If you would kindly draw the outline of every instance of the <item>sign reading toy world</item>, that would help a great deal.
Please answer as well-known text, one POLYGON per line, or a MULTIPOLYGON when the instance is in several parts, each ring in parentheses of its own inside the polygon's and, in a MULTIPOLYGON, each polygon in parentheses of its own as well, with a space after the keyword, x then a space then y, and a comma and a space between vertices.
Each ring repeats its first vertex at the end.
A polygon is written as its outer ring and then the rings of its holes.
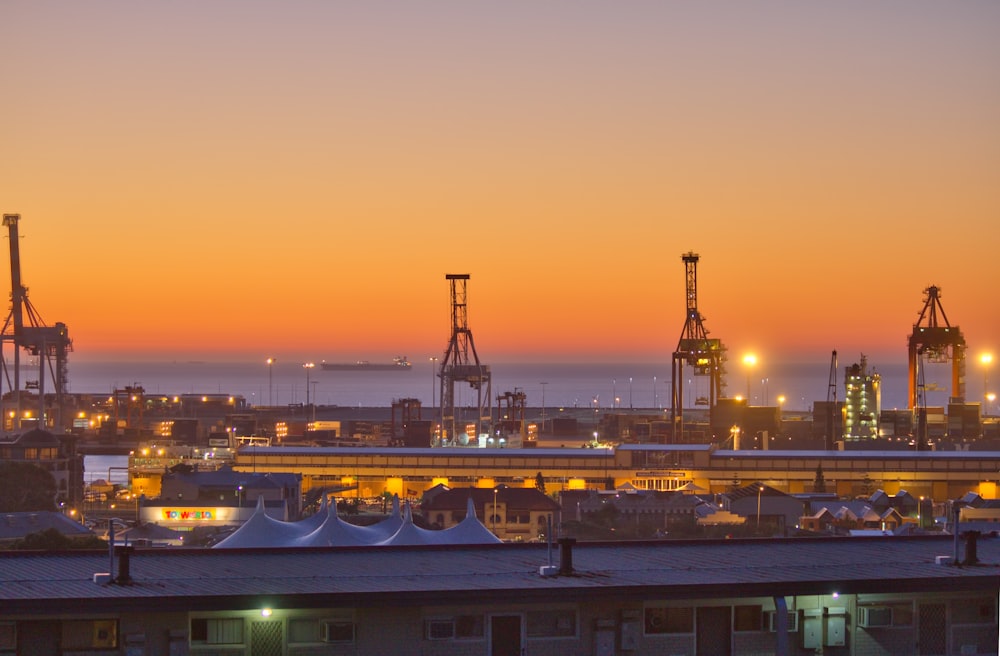
POLYGON ((195 508, 179 509, 174 509, 164 508, 162 518, 167 521, 194 521, 203 520, 207 521, 217 519, 217 513, 215 509, 199 509, 195 508))

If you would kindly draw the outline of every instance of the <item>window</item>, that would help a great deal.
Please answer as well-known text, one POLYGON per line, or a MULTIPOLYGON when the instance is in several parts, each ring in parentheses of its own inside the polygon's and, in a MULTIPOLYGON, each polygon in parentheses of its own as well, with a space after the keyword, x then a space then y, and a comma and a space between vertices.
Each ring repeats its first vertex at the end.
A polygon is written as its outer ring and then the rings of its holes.
POLYGON ((334 620, 323 620, 323 641, 329 643, 353 643, 355 640, 355 624, 353 621, 344 619, 338 619, 334 620))
POLYGON ((528 637, 576 637, 576 614, 575 610, 564 610, 528 611, 526 620, 528 637))
POLYGON ((484 620, 482 615, 460 615, 452 617, 429 619, 425 621, 425 637, 429 640, 465 639, 476 639, 484 637, 484 620))
POLYGON ((876 604, 866 604, 858 607, 858 625, 865 628, 892 627, 908 627, 914 624, 914 610, 912 601, 903 602, 883 602, 876 604))
POLYGON ((243 634, 243 618, 191 618, 191 644, 240 644, 244 643, 243 634))
POLYGON ((761 605, 743 605, 734 607, 734 626, 733 624, 734 631, 761 631, 763 614, 761 605))
POLYGON ((690 607, 646 607, 644 617, 645 634, 675 634, 694 633, 694 609, 690 607))
POLYGON ((435 620, 425 620, 425 637, 429 640, 441 640, 452 639, 455 634, 455 629, 453 620, 449 619, 439 619, 435 620))
POLYGON ((992 624, 996 622, 996 611, 993 598, 975 598, 973 599, 957 599, 952 601, 952 623, 957 624, 992 624))
POLYGON ((61 627, 61 644, 63 649, 68 651, 73 650, 111 649, 117 648, 118 631, 117 620, 83 620, 63 621, 61 627))
POLYGON ((321 628, 320 621, 315 618, 293 618, 288 620, 288 639, 289 643, 316 643, 321 642, 321 628))
POLYGON ((355 639, 355 623, 351 617, 328 619, 314 618, 293 618, 288 620, 288 643, 353 643, 355 639))
MULTIPOLYGON (((787 632, 798 632, 798 611, 787 611, 787 632)), ((769 631, 773 632, 777 631, 778 619, 778 615, 777 611, 767 611, 767 626, 769 631)))

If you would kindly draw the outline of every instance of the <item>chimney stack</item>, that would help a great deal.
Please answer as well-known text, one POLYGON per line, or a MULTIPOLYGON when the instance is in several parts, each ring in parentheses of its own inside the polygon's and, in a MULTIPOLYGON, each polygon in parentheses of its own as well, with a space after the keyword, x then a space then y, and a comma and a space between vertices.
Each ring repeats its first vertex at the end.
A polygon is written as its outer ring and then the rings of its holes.
POLYGON ((130 568, 130 557, 134 550, 134 547, 129 545, 115 546, 115 551, 118 558, 118 574, 114 582, 121 584, 127 584, 131 583, 130 568))
POLYGON ((576 541, 576 538, 560 538, 558 542, 560 546, 560 562, 559 575, 572 575, 574 571, 572 559, 572 548, 576 541))
POLYGON ((974 565, 979 562, 977 552, 978 548, 977 541, 980 531, 967 531, 965 534, 966 543, 965 558, 962 564, 965 565, 974 565))

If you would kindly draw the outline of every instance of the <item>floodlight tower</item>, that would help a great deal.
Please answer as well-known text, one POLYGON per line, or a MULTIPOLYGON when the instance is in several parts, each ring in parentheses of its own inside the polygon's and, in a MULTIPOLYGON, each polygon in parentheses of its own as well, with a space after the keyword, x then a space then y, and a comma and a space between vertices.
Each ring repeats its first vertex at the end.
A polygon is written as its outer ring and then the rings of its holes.
POLYGON ((959 327, 950 325, 940 301, 940 288, 933 285, 925 289, 926 301, 908 339, 908 373, 909 387, 908 406, 911 410, 918 407, 919 386, 918 377, 923 362, 934 363, 942 363, 952 360, 952 373, 950 403, 964 403, 965 395, 966 343, 959 327))
POLYGON ((451 337, 439 368, 440 386, 440 445, 478 445, 478 436, 490 430, 491 414, 491 375, 489 366, 481 363, 475 348, 472 333, 468 326, 467 309, 467 284, 470 274, 446 274, 445 278, 449 281, 451 297, 451 337), (455 400, 455 385, 459 382, 468 383, 477 393, 477 415, 475 421, 474 435, 470 435, 463 418, 457 416, 455 400))
POLYGON ((11 294, 11 309, 0 333, 0 356, 4 355, 2 346, 9 342, 13 343, 13 383, 4 357, 0 357, 3 375, 0 379, 0 389, 4 380, 13 392, 16 417, 21 418, 20 369, 20 351, 24 348, 30 355, 38 357, 39 376, 37 381, 27 381, 25 386, 38 389, 39 417, 39 428, 46 428, 45 395, 46 368, 53 381, 56 398, 56 414, 53 425, 58 431, 62 430, 62 406, 67 389, 68 367, 68 352, 73 351, 66 324, 57 323, 53 326, 47 326, 28 298, 28 290, 21 281, 19 246, 19 214, 3 214, 3 223, 8 229, 12 289, 11 294))
POLYGON ((697 265, 700 256, 691 251, 681 256, 685 266, 686 294, 686 320, 676 349, 672 356, 671 415, 675 443, 683 440, 683 399, 684 365, 691 365, 694 376, 709 377, 709 396, 705 400, 711 409, 715 407, 725 385, 723 378, 726 349, 720 339, 710 338, 697 304, 697 265))

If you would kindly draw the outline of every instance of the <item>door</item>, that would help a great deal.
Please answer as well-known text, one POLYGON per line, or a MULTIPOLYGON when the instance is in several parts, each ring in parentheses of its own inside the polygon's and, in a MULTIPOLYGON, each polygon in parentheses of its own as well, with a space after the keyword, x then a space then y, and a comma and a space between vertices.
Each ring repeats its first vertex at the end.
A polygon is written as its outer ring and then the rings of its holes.
POLYGON ((522 623, 520 615, 492 615, 490 622, 490 656, 523 656, 522 637, 522 623))
POLYGON ((720 607, 698 607, 696 617, 696 656, 731 656, 731 608, 727 606, 720 607))
POLYGON ((283 623, 279 620, 272 620, 268 621, 251 621, 251 647, 250 652, 251 656, 283 656, 283 645, 282 634, 283 623))
POLYGON ((919 605, 918 646, 918 653, 922 656, 943 656, 947 653, 946 611, 944 603, 936 603, 932 604, 923 604, 919 605))

